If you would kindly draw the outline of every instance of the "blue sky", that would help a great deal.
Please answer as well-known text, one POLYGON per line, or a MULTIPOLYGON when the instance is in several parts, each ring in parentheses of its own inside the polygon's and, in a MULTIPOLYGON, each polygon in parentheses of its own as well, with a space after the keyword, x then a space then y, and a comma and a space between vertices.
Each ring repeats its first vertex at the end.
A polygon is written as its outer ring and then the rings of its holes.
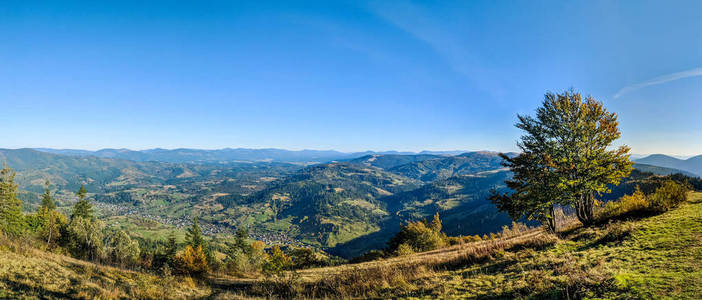
POLYGON ((411 2, 307 1, 268 2, 264 1, 84 1, 4 1, 0 8, 0 88, 0 148, 39 147, 95 149, 109 147, 140 149, 159 147, 172 148, 274 147, 291 149, 384 150, 512 150, 520 132, 513 127, 517 114, 533 113, 547 91, 561 91, 571 87, 594 96, 620 115, 622 139, 635 153, 702 154, 702 17, 702 3, 695 1, 444 1, 411 2))

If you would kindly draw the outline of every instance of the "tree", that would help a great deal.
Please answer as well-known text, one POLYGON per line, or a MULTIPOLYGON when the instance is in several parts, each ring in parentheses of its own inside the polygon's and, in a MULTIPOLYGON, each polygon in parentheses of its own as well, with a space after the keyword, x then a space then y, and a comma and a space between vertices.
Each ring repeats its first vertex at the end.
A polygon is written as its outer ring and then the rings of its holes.
POLYGON ((187 243, 192 247, 195 248, 205 245, 205 241, 202 235, 199 223, 198 217, 193 218, 193 223, 191 227, 187 229, 186 236, 187 243))
POLYGON ((277 246, 273 246, 273 247, 266 263, 264 266, 264 270, 267 273, 277 275, 281 274, 284 270, 288 269, 292 264, 291 259, 284 253, 280 247, 276 245, 277 246))
POLYGON ((45 185, 45 191, 43 195, 42 194, 42 199, 40 207, 40 210, 52 210, 56 209, 56 205, 50 193, 50 184, 49 180, 46 180, 45 185))
POLYGON ((186 240, 189 245, 194 249, 201 247, 206 255, 207 261, 211 263, 215 263, 213 254, 207 242, 202 234, 201 229, 199 225, 199 220, 197 216, 193 220, 193 225, 187 229, 186 236, 186 240))
POLYGON ((95 260, 102 257, 102 245, 103 237, 102 230, 104 226, 103 223, 97 220, 83 217, 76 217, 71 220, 67 230, 70 236, 68 240, 69 244, 68 247, 74 257, 93 260, 95 260))
POLYGON ((25 226, 24 217, 22 213, 22 201, 17 198, 17 186, 14 182, 15 172, 4 163, 3 167, 0 171, 0 232, 10 236, 19 236, 23 234, 25 230, 25 226))
POLYGON ((689 188, 684 184, 680 184, 670 179, 666 179, 661 184, 649 198, 651 209, 656 212, 664 212, 676 207, 687 200, 687 193, 689 192, 689 188))
POLYGON ((442 222, 440 219, 438 211, 434 216, 432 220, 429 224, 429 228, 435 232, 441 232, 442 228, 442 222))
POLYGON ((135 265, 139 258, 140 250, 138 241, 131 239, 127 233, 121 230, 115 234, 112 235, 107 245, 108 248, 107 253, 112 262, 119 265, 120 267, 131 266, 135 265))
POLYGON ((175 268, 182 273, 194 276, 198 276, 203 274, 208 271, 208 266, 207 259, 203 250, 202 246, 198 246, 197 248, 187 245, 184 251, 175 257, 175 268))
POLYGON ((52 242, 60 238, 61 227, 66 225, 66 218, 60 212, 56 211, 56 206, 50 193, 50 182, 47 180, 45 184, 45 191, 42 197, 41 204, 37 213, 39 221, 39 235, 46 240, 47 244, 51 245, 52 242))
POLYGON ((617 115, 606 110, 602 103, 589 96, 583 99, 579 93, 570 90, 560 94, 547 93, 541 107, 537 109, 536 117, 519 115, 516 127, 526 132, 517 145, 523 153, 513 158, 503 155, 504 165, 510 168, 514 174, 513 178, 505 182, 513 192, 509 194, 494 194, 491 198, 500 210, 508 212, 512 218, 525 217, 545 222, 550 229, 555 230, 554 209, 556 205, 567 205, 575 207, 578 219, 585 225, 594 222, 595 195, 610 192, 609 185, 618 185, 622 177, 628 176, 632 169, 627 146, 610 149, 611 144, 622 135, 618 128, 617 115))
POLYGON ((171 261, 175 256, 177 252, 177 243, 176 239, 175 232, 171 231, 169 234, 166 244, 165 250, 164 252, 167 258, 171 261))
POLYGON ((87 193, 85 188, 82 184, 80 188, 76 194, 79 198, 79 201, 74 205, 71 217, 72 220, 79 217, 82 218, 94 219, 93 208, 88 199, 86 199, 87 193))

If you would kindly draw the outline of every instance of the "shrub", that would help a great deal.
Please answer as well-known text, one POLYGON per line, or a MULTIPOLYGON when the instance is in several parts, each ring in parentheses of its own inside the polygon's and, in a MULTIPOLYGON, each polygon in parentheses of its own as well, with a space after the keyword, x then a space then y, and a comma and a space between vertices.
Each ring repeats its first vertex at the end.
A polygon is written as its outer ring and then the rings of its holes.
POLYGON ((207 259, 201 245, 194 249, 192 246, 188 245, 183 252, 179 253, 175 258, 174 261, 176 269, 182 273, 195 276, 202 275, 208 271, 207 259))
POLYGON ((413 248, 409 245, 405 243, 401 244, 400 244, 395 251, 395 255, 400 256, 409 255, 414 253, 414 252, 413 248))
POLYGON ((402 228, 389 242, 389 247, 387 252, 394 253, 400 245, 405 244, 410 247, 415 252, 420 252, 433 250, 445 246, 447 242, 445 234, 441 233, 441 222, 436 214, 432 222, 423 221, 411 222, 402 228))
POLYGON ((687 201, 687 197, 688 187, 669 179, 663 182, 659 188, 649 197, 650 207, 654 212, 664 212, 679 206, 683 202, 687 201))
POLYGON ((282 251, 280 247, 276 245, 272 248, 271 253, 268 257, 267 261, 264 266, 264 271, 269 274, 281 274, 285 270, 289 268, 292 264, 291 259, 282 251))
POLYGON ((607 203, 603 209, 600 214, 600 219, 607 219, 618 216, 626 214, 632 212, 643 211, 649 208, 650 204, 647 198, 641 190, 639 186, 637 186, 634 192, 630 195, 625 195, 620 198, 616 201, 612 201, 607 203))
POLYGON ((649 203, 646 197, 643 193, 637 185, 637 187, 632 195, 626 195, 620 198, 620 202, 619 213, 624 214, 628 212, 643 210, 647 209, 649 207, 649 203))

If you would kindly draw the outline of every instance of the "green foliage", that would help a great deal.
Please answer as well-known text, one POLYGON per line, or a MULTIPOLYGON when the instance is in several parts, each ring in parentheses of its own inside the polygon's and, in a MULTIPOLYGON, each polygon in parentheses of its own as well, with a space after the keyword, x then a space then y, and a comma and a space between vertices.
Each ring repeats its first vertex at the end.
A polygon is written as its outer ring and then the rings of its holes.
POLYGON ((433 221, 429 222, 426 220, 411 222, 404 226, 402 228, 388 243, 387 253, 395 253, 399 249, 401 245, 406 245, 402 248, 410 247, 413 252, 420 252, 433 250, 445 246, 447 238, 441 231, 441 221, 437 213, 434 217, 433 221))
POLYGON ((97 260, 103 256, 103 231, 104 226, 101 221, 94 219, 79 217, 77 217, 72 219, 67 228, 67 247, 73 256, 82 259, 97 260))
POLYGON ((683 184, 678 183, 672 180, 666 180, 661 185, 649 198, 650 206, 653 211, 660 212, 665 212, 678 206, 687 200, 687 195, 689 188, 683 184))
POLYGON ((41 205, 36 213, 37 221, 36 228, 34 231, 38 233, 39 237, 46 241, 49 246, 52 246, 55 241, 60 239, 62 228, 67 225, 67 221, 64 215, 57 211, 56 210, 56 205, 50 193, 50 184, 47 179, 45 186, 45 191, 41 198, 41 205))
POLYGON ((40 210, 46 210, 48 211, 56 209, 56 205, 51 195, 50 190, 50 182, 47 180, 45 183, 45 190, 41 197, 41 201, 40 210))
POLYGON ((284 271, 288 269, 292 266, 292 262, 290 258, 284 253, 280 247, 276 245, 272 248, 271 252, 268 256, 267 260, 263 267, 263 271, 268 274, 279 275, 284 271))
POLYGON ((495 194, 491 199, 502 210, 507 212, 514 218, 525 217, 545 222, 551 230, 555 230, 554 205, 567 205, 575 207, 578 219, 586 225, 594 221, 595 194, 609 193, 611 185, 618 185, 622 177, 628 176, 633 167, 628 154, 629 148, 625 146, 612 150, 608 148, 620 135, 616 114, 608 112, 600 102, 591 97, 583 99, 580 94, 572 91, 567 91, 561 94, 546 93, 542 107, 537 109, 536 117, 518 115, 519 122, 515 125, 526 132, 517 146, 523 151, 516 158, 503 157, 506 161, 505 165, 515 173, 513 179, 506 181, 507 186, 513 190, 512 194, 495 194))
POLYGON ((415 253, 414 248, 410 245, 406 243, 401 243, 403 244, 400 244, 394 252, 394 253, 396 256, 400 256, 409 255, 415 253))
POLYGON ((80 188, 76 194, 79 198, 79 201, 74 205, 73 210, 71 216, 71 220, 78 218, 94 219, 94 213, 92 205, 86 197, 87 192, 85 188, 82 184, 80 188))
POLYGON ((4 164, 2 170, 0 170, 0 232, 12 237, 16 237, 25 233, 26 225, 22 212, 22 202, 17 197, 17 186, 14 181, 15 176, 15 172, 4 164))
POLYGON ((106 254, 109 261, 122 267, 129 266, 133 266, 137 264, 139 258, 140 250, 138 241, 132 240, 126 232, 120 230, 120 231, 110 236, 106 245, 106 254))
POLYGON ((633 212, 643 211, 649 209, 649 202, 647 198, 641 190, 639 186, 637 186, 634 192, 630 195, 626 195, 622 196, 619 200, 607 202, 604 208, 600 214, 600 219, 606 219, 622 215, 633 212))
POLYGON ((191 227, 187 229, 186 236, 186 241, 191 247, 196 248, 207 245, 202 234, 201 229, 199 225, 199 221, 198 217, 193 218, 193 223, 191 227))
POLYGON ((196 217, 193 219, 193 223, 191 227, 187 229, 186 234, 186 243, 194 249, 202 248, 204 252, 208 262, 213 265, 215 262, 214 256, 210 247, 202 234, 201 229, 199 225, 199 219, 200 218, 196 217))

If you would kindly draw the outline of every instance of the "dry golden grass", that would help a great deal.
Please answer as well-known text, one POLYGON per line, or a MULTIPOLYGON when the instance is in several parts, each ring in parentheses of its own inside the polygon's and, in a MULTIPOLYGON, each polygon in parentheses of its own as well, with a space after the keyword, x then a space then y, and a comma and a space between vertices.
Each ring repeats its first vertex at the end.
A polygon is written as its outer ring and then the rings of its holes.
POLYGON ((217 278, 213 280, 220 289, 245 289, 247 294, 269 298, 339 298, 362 297, 383 297, 385 291, 409 291, 419 288, 411 282, 433 277, 436 272, 455 269, 490 260, 497 256, 503 255, 507 249, 539 248, 556 243, 557 237, 540 229, 529 229, 520 227, 513 230, 506 229, 494 239, 460 244, 436 250, 397 257, 341 266, 317 268, 287 273, 281 276, 258 279, 217 278))
POLYGON ((144 299, 188 299, 205 297, 212 292, 208 287, 194 282, 188 278, 164 277, 95 264, 61 255, 32 248, 27 241, 11 241, 0 237, 0 298, 44 298, 113 299, 135 298, 144 299))

